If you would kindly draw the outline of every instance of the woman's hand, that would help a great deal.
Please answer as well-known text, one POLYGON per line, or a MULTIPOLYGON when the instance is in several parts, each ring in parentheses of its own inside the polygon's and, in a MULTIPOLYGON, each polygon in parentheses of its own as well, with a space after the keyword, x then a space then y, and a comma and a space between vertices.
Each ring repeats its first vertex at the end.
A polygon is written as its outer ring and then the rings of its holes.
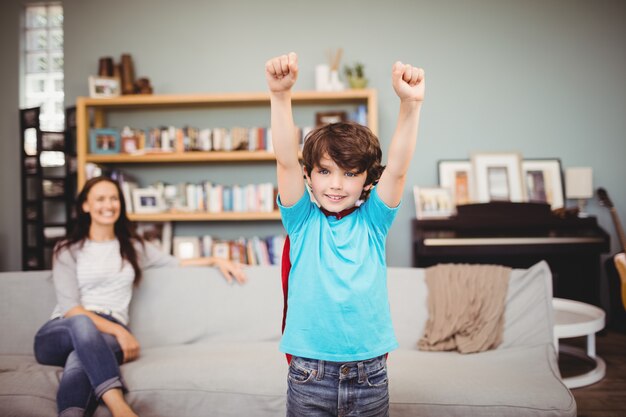
POLYGON ((231 283, 234 278, 238 283, 242 284, 246 282, 247 278, 243 270, 242 264, 233 262, 226 259, 215 257, 204 257, 198 258, 184 259, 180 261, 180 265, 185 267, 188 266, 206 266, 217 267, 228 282, 231 283))
POLYGON ((123 326, 119 326, 117 330, 114 335, 116 338, 123 352, 123 363, 126 363, 136 359, 139 357, 140 347, 139 343, 135 337, 127 330, 123 326))
POLYGON ((229 260, 213 257, 213 265, 217 267, 223 275, 230 284, 234 278, 238 283, 242 284, 246 282, 247 278, 240 263, 236 263, 229 260))

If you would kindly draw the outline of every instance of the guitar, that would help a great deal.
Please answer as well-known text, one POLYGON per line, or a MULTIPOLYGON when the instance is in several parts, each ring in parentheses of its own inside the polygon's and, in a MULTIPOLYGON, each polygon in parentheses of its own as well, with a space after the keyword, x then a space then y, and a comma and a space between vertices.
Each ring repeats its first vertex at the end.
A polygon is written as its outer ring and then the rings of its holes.
POLYGON ((597 189, 597 194, 601 204, 609 209, 618 237, 622 251, 611 258, 605 264, 609 281, 609 286, 613 285, 615 290, 611 289, 612 296, 611 305, 616 321, 617 327, 626 329, 626 237, 617 212, 606 190, 601 187, 597 189), (621 305, 619 301, 614 295, 621 294, 621 305))

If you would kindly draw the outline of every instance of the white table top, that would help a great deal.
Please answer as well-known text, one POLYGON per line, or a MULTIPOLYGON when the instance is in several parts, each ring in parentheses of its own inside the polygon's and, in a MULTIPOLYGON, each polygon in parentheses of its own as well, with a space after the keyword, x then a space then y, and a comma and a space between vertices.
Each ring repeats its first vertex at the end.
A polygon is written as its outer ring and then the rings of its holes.
POLYGON ((554 326, 554 335, 558 338, 566 338, 582 336, 593 334, 603 329, 605 325, 605 312, 601 309, 595 306, 585 303, 577 301, 557 298, 553 298, 553 304, 555 325, 554 326))

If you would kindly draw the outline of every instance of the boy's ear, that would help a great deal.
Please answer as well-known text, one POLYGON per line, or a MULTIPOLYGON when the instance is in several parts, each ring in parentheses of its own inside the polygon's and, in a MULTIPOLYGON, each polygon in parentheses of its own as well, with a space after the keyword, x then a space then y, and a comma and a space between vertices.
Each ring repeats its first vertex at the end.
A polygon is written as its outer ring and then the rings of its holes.
POLYGON ((311 179, 306 167, 304 165, 302 168, 304 177, 306 182, 310 187, 311 179))

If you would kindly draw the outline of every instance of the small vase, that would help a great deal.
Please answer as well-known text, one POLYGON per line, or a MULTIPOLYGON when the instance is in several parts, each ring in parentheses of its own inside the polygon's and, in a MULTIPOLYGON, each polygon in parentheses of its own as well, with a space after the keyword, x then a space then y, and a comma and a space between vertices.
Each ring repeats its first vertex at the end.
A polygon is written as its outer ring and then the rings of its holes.
POLYGON ((366 88, 368 83, 368 79, 367 78, 353 77, 349 77, 348 80, 349 84, 352 89, 361 89, 366 88))

